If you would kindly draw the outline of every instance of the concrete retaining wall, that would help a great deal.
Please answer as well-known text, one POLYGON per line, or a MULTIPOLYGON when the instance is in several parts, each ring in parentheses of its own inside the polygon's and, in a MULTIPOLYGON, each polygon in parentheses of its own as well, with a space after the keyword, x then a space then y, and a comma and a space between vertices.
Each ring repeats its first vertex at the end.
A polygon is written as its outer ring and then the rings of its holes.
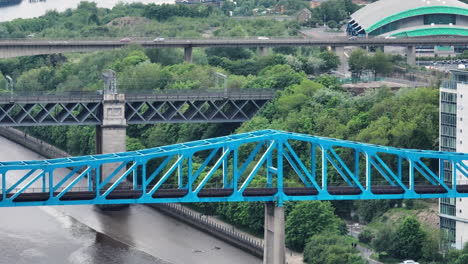
POLYGON ((19 130, 9 127, 0 127, 0 135, 35 152, 49 159, 68 157, 70 157, 70 155, 64 151, 41 140, 31 136, 19 130))
POLYGON ((179 204, 150 204, 149 206, 158 210, 178 220, 194 227, 212 235, 232 245, 252 254, 262 259, 263 255, 263 243, 258 240, 239 232, 235 229, 231 229, 226 226, 219 224, 200 213, 194 212, 179 204))

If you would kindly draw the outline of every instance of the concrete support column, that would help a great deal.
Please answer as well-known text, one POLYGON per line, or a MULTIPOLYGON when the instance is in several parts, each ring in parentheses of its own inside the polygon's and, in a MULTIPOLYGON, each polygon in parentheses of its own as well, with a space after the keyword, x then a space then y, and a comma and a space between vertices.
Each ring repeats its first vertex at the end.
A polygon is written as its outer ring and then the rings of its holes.
POLYGON ((340 60, 340 64, 338 67, 337 71, 344 74, 348 74, 349 69, 348 64, 348 60, 345 54, 344 50, 344 46, 336 46, 332 48, 334 49, 333 50, 340 60))
POLYGON ((267 47, 262 47, 264 46, 260 47, 259 48, 259 55, 262 56, 267 56, 269 53, 269 48, 267 47))
POLYGON ((407 58, 407 64, 415 66, 416 64, 416 57, 415 46, 407 46, 406 54, 407 58))
MULTIPOLYGON (((102 126, 96 126, 96 154, 101 154, 121 152, 126 152, 126 127, 127 125, 125 115, 125 94, 104 94, 103 107, 103 122, 102 126)), ((112 173, 120 164, 114 163, 116 164, 107 164, 102 166, 101 171, 102 177, 106 177, 112 173)))
POLYGON ((285 226, 284 211, 284 207, 276 207, 274 202, 266 202, 265 207, 264 241, 265 241, 264 247, 264 251, 263 264, 285 264, 285 226))
POLYGON ((184 61, 188 63, 192 63, 193 59, 192 51, 192 47, 185 47, 184 50, 184 61))

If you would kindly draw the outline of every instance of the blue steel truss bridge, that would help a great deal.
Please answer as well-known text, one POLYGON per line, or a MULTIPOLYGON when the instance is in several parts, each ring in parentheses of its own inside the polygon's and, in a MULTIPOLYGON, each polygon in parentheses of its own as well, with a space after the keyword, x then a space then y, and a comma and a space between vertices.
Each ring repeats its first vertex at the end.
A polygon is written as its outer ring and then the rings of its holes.
POLYGON ((37 161, 0 162, 1 190, 0 207, 21 206, 88 204, 217 202, 259 201, 283 203, 284 201, 315 200, 409 199, 468 197, 468 154, 400 149, 272 130, 259 131, 154 148, 138 151, 37 161), (57 180, 53 173, 64 168, 71 170, 66 176, 57 180), (22 176, 13 180, 9 179, 10 174, 20 172, 22 176), (113 167, 108 174, 103 173, 102 167, 113 167), (451 175, 439 172, 451 170, 451 175))
POLYGON ((265 203, 265 225, 264 264, 285 264, 284 231, 284 201, 321 200, 406 199, 443 198, 468 197, 468 154, 459 153, 401 149, 273 130, 258 131, 166 146, 137 151, 33 161, 0 162, 0 180, 1 186, 0 207, 91 204, 95 205, 126 204, 260 201, 265 203))

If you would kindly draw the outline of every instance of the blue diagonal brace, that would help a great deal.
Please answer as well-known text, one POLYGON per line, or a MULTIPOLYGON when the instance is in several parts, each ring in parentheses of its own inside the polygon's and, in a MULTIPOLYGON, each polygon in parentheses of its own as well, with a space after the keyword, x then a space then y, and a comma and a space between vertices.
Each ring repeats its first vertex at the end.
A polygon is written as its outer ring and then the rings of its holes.
POLYGON ((142 191, 146 191, 146 185, 151 183, 156 176, 163 170, 168 163, 174 156, 168 156, 158 167, 150 176, 150 177, 145 180, 144 190, 142 191))
MULTIPOLYGON (((393 178, 396 183, 405 190, 408 190, 402 181, 401 174, 400 172, 398 176, 386 165, 386 163, 377 155, 372 156, 375 157, 380 166, 378 166, 374 165, 375 168, 382 174, 380 167, 381 166, 387 171, 391 178, 393 178)), ((401 159, 399 159, 398 164, 398 166, 402 166, 401 165, 401 159)), ((398 170, 401 171, 400 167, 399 168, 398 170)))
POLYGON ((274 142, 271 142, 265 153, 262 156, 248 176, 238 191, 242 193, 247 187, 248 185, 256 174, 257 172, 263 164, 268 156, 272 151, 274 148, 276 144, 276 142, 272 141, 274 142))
POLYGON ((227 160, 227 156, 228 157, 231 150, 228 148, 226 148, 221 156, 218 160, 214 165, 203 179, 198 186, 193 192, 193 193, 198 194, 198 193, 204 186, 214 173, 225 160, 227 160))
POLYGON ((420 172, 422 176, 426 179, 433 185, 437 185, 436 181, 429 176, 422 168, 420 168, 418 160, 414 161, 413 165, 416 170, 420 172))
MULTIPOLYGON (((9 193, 13 190, 24 181, 28 178, 35 172, 38 170, 36 169, 32 169, 19 180, 13 184, 10 188, 7 189, 6 193, 9 193)), ((6 175, 6 172, 5 173, 6 175)))
MULTIPOLYGON (((315 176, 314 176, 311 174, 309 172, 306 167, 295 152, 294 150, 287 141, 284 141, 284 145, 285 145, 287 149, 291 154, 294 159, 305 174, 309 180, 314 186, 317 190, 320 190, 321 189, 316 181, 315 176)), ((283 151, 283 154, 284 152, 286 158, 288 159, 287 152, 288 151, 283 151)), ((308 182, 303 180, 304 184, 305 183, 308 182)), ((292 165, 290 161, 288 160, 291 165, 292 165)))
POLYGON ((179 165, 182 161, 184 159, 184 155, 181 155, 171 167, 162 177, 155 185, 147 194, 147 195, 151 196, 156 190, 160 188, 160 187, 167 179, 179 165))
POLYGON ((18 196, 25 190, 30 187, 33 183, 44 175, 45 171, 43 169, 43 171, 32 179, 24 186, 17 192, 12 196, 9 199, 12 201, 18 196))
POLYGON ((244 172, 248 166, 252 161, 263 145, 264 143, 264 141, 262 141, 258 143, 254 149, 250 154, 246 160, 238 171, 239 175, 241 176, 244 172))
POLYGON ((118 178, 118 180, 113 183, 106 191, 105 193, 100 196, 105 197, 106 197, 122 182, 138 165, 137 161, 136 163, 135 161, 130 168, 118 178))
MULTIPOLYGON (((127 162, 122 162, 122 164, 113 171, 101 184, 101 186, 105 186, 116 176, 118 172, 128 164, 128 160, 127 162)), ((104 164, 102 165, 107 165, 105 164, 104 164)), ((102 174, 102 169, 101 172, 102 174)))
MULTIPOLYGON (((356 175, 353 173, 351 171, 348 167, 334 150, 333 148, 330 148, 330 152, 331 152, 333 156, 338 162, 345 171, 354 182, 355 183, 354 186, 357 186, 364 192, 365 189, 360 182, 359 179, 358 175, 356 175)), ((340 174, 344 174, 344 173, 339 167, 335 166, 335 170, 336 168, 338 170, 340 174)))
MULTIPOLYGON (((433 176, 431 177, 436 180, 436 182, 442 186, 448 191, 452 190, 442 181, 444 180, 439 179, 439 177, 433 173, 433 171, 428 168, 420 159, 419 161, 415 162, 420 165, 419 166, 427 172, 429 176, 433 176)), ((418 170, 422 173, 422 172, 419 168, 415 166, 418 170)))
POLYGON ((303 174, 296 165, 295 163, 287 152, 285 150, 284 155, 285 157, 288 162, 293 168, 296 173, 299 177, 306 187, 311 187, 312 185, 304 176, 303 174))
POLYGON ((55 187, 53 189, 54 193, 56 191, 67 181, 80 169, 83 167, 77 166, 69 173, 63 178, 61 179, 59 183, 57 183, 55 187))
POLYGON ((58 199, 59 199, 65 194, 77 183, 87 174, 89 173, 92 168, 93 167, 89 167, 81 173, 60 192, 56 197, 58 199))
MULTIPOLYGON (((373 156, 371 155, 369 155, 369 160, 370 162, 390 184, 390 185, 395 186, 396 186, 396 184, 378 164, 373 160, 373 156)), ((406 189, 406 185, 404 188, 403 186, 405 185, 399 181, 396 182, 401 186, 401 187, 406 189)))

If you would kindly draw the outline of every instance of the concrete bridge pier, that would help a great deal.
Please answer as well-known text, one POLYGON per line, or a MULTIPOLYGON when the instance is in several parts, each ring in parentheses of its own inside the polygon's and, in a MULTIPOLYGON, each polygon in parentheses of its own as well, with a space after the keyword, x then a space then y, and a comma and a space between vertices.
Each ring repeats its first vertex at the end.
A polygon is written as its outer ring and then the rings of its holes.
POLYGON ((269 53, 269 48, 267 47, 262 46, 258 48, 259 55, 262 56, 267 56, 269 53))
POLYGON ((416 57, 415 46, 407 46, 406 53, 407 64, 415 66, 416 64, 416 57))
POLYGON ((349 70, 348 63, 348 58, 347 58, 345 53, 344 46, 335 46, 334 45, 333 50, 340 60, 340 64, 338 67, 337 71, 344 74, 347 74, 349 70))
POLYGON ((263 264, 285 264, 285 226, 284 207, 277 207, 274 202, 267 202, 265 205, 264 241, 264 251, 263 264))
MULTIPOLYGON (((103 121, 102 126, 96 126, 96 154, 101 154, 122 152, 126 152, 126 130, 127 124, 125 116, 125 94, 104 94, 103 107, 102 109, 103 113, 103 121)), ((101 183, 104 178, 108 177, 111 173, 119 167, 119 163, 105 164, 101 168, 101 173, 102 177, 98 179, 101 183)), ((121 205, 105 205, 99 206, 102 209, 114 209, 122 207, 121 205)), ((122 172, 118 172, 114 179, 120 175, 122 175, 122 172)))
POLYGON ((192 63, 193 59, 192 51, 193 51, 192 47, 190 45, 189 47, 185 47, 184 50, 184 61, 188 63, 192 63))

